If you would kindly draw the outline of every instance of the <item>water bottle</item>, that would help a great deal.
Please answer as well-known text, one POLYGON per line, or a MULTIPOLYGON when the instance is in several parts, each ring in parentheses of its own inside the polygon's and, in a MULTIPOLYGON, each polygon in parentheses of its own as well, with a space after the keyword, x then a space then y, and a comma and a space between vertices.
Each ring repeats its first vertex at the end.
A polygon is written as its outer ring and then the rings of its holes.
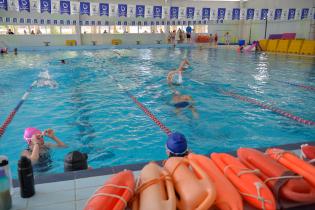
POLYGON ((9 178, 6 176, 5 171, 3 167, 1 167, 0 170, 0 210, 7 210, 11 208, 12 206, 12 201, 10 191, 10 185, 9 178))
POLYGON ((7 177, 8 177, 10 185, 10 190, 11 196, 12 196, 14 192, 13 185, 12 177, 10 168, 8 158, 6 156, 0 155, 0 168, 3 168, 7 177))
POLYGON ((31 160, 24 156, 22 156, 18 163, 18 173, 20 188, 21 197, 24 198, 28 198, 34 195, 35 193, 34 182, 34 178, 31 160))

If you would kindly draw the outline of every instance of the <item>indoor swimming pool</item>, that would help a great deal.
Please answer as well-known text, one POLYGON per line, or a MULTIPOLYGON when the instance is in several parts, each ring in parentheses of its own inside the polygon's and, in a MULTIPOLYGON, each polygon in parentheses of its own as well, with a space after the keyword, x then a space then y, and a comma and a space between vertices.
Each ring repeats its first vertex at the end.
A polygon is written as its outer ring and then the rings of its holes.
POLYGON ((72 51, 27 51, 0 56, 0 120, 1 126, 30 85, 38 79, 38 75, 42 72, 48 73, 54 83, 53 87, 35 87, 17 113, 0 140, 0 154, 8 155, 13 173, 17 178, 17 162, 21 153, 27 146, 22 137, 25 127, 36 127, 42 130, 49 128, 54 129, 58 137, 67 144, 68 148, 51 150, 52 161, 50 169, 46 173, 63 173, 64 156, 70 151, 77 150, 88 154, 88 164, 94 168, 166 159, 165 148, 166 134, 130 97, 131 95, 151 111, 153 115, 172 131, 179 131, 186 136, 190 149, 196 153, 207 154, 213 152, 225 152, 235 150, 240 147, 262 147, 315 140, 314 122, 315 118, 315 58, 266 54, 239 54, 233 50, 185 48, 169 48, 125 49, 80 50, 72 51), (166 80, 169 71, 178 67, 183 58, 187 58, 191 65, 183 74, 183 85, 173 87, 182 94, 191 95, 199 117, 195 118, 188 108, 177 114, 171 102, 173 93, 166 80), (65 59, 67 64, 61 64, 60 59, 65 59))

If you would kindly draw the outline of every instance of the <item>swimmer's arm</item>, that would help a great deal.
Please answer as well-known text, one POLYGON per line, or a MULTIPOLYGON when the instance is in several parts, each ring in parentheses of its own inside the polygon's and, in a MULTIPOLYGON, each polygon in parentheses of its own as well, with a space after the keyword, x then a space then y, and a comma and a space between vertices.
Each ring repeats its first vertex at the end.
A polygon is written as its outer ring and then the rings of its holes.
POLYGON ((39 145, 37 144, 35 144, 33 148, 33 150, 31 154, 30 153, 29 151, 24 150, 22 154, 22 156, 24 156, 30 159, 32 163, 33 164, 37 163, 37 162, 39 158, 39 145))
POLYGON ((45 135, 49 137, 57 143, 57 145, 50 144, 46 144, 46 146, 51 147, 66 147, 66 146, 59 138, 55 136, 54 131, 52 129, 48 129, 44 131, 45 135))
POLYGON ((60 147, 66 147, 66 143, 65 145, 59 138, 54 135, 54 136, 51 137, 51 139, 52 139, 58 144, 53 146, 60 147))

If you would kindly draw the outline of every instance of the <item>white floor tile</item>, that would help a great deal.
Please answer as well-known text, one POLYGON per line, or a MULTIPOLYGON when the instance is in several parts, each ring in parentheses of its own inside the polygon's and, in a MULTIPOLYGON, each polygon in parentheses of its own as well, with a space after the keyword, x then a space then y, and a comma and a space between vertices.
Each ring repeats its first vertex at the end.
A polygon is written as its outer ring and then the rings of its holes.
POLYGON ((76 190, 76 201, 84 199, 87 199, 92 196, 99 186, 95 187, 93 187, 81 188, 76 190))
POLYGON ((67 202, 74 201, 75 199, 75 191, 73 190, 69 190, 67 191, 63 191, 47 193, 42 193, 42 194, 37 192, 34 197, 29 198, 28 203, 28 207, 38 206, 43 205, 49 205, 58 203, 63 202, 67 202))
POLYGON ((71 181, 66 181, 56 182, 44 184, 39 184, 35 185, 35 189, 36 193, 48 193, 62 191, 69 190, 73 190, 75 189, 75 185, 74 180, 69 180, 71 181))
POLYGON ((103 176, 99 176, 86 178, 78 179, 75 180, 76 184, 76 189, 84 188, 89 187, 95 187, 102 186, 105 182, 111 175, 105 175, 103 176))
POLYGON ((15 188, 14 191, 14 193, 12 197, 12 207, 11 209, 13 210, 26 209, 28 201, 28 199, 21 198, 20 193, 20 192, 19 188, 15 188))
POLYGON ((34 206, 29 207, 27 210, 75 210, 75 204, 72 200, 72 202, 68 202, 55 204, 50 205, 34 206))
POLYGON ((76 210, 83 210, 85 206, 87 199, 85 200, 86 199, 82 200, 76 201, 76 210))

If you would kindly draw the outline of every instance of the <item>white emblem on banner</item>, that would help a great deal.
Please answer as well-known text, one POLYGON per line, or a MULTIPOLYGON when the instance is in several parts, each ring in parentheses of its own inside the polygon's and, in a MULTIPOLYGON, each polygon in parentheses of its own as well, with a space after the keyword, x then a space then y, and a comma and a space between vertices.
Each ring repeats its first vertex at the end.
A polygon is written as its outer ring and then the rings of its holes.
POLYGON ((153 18, 153 6, 149 5, 146 5, 145 8, 145 18, 153 18))

